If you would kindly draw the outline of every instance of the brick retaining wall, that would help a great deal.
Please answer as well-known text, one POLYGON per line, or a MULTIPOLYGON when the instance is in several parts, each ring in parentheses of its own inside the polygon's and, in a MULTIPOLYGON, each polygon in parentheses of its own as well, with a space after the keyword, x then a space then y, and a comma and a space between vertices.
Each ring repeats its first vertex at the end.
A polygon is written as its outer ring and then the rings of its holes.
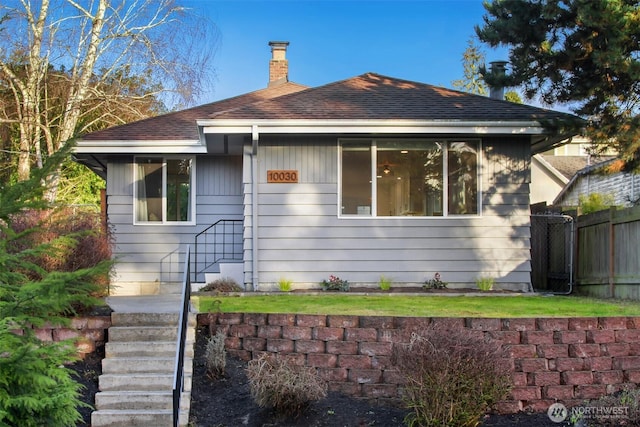
POLYGON ((430 322, 440 323, 449 328, 467 328, 500 341, 508 354, 507 363, 511 364, 513 375, 513 386, 509 399, 497 405, 501 413, 515 413, 522 410, 545 411, 556 401, 572 406, 583 403, 585 399, 597 398, 628 387, 635 388, 640 382, 640 317, 574 318, 520 318, 502 319, 480 318, 423 318, 328 315, 206 313, 198 315, 198 326, 208 326, 213 334, 220 329, 227 334, 226 347, 229 354, 248 361, 264 352, 286 354, 295 363, 316 367, 320 375, 328 380, 330 389, 353 396, 371 399, 395 399, 399 397, 401 379, 391 362, 393 343, 407 342, 412 331, 423 328, 430 322))
POLYGON ((107 331, 111 324, 111 318, 108 314, 107 316, 90 316, 73 318, 68 328, 45 326, 34 330, 39 339, 46 342, 57 341, 63 341, 69 339, 77 339, 76 344, 79 357, 83 359, 85 355, 94 352, 97 348, 105 346, 107 331))

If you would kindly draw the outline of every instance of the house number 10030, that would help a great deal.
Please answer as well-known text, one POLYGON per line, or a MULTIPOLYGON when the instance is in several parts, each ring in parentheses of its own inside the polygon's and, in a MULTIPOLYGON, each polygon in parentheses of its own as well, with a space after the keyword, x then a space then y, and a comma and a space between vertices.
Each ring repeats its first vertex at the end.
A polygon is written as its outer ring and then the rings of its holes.
POLYGON ((298 183, 298 170, 267 170, 267 183, 298 183))

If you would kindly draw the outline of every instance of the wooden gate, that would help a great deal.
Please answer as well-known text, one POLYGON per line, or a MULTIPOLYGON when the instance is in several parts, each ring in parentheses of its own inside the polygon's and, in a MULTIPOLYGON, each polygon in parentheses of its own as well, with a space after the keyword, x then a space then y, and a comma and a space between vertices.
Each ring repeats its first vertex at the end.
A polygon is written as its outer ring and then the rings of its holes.
POLYGON ((573 285, 574 248, 575 228, 574 218, 568 215, 549 213, 531 215, 531 262, 532 270, 531 275, 532 285, 535 292, 560 293, 567 293, 571 292, 573 285))

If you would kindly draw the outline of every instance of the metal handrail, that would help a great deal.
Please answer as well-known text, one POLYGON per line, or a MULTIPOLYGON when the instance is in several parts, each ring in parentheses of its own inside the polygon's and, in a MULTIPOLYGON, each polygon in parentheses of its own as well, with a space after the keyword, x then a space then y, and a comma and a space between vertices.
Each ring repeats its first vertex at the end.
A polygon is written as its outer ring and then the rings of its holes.
POLYGON ((242 224, 244 220, 238 219, 221 219, 195 235, 194 265, 195 264, 193 280, 198 281, 198 275, 222 260, 242 260, 243 256, 242 243, 237 241, 237 237, 242 235, 242 229, 236 230, 237 226, 242 224), (203 244, 204 246, 203 260, 200 259, 201 252, 200 249, 203 244), (204 243, 200 245, 199 240, 204 237, 204 243), (212 242, 207 241, 209 236, 213 238, 212 242), (230 226, 231 231, 227 231, 230 226), (207 259, 209 254, 212 256, 207 259), (203 267, 199 268, 202 263, 203 267))
POLYGON ((173 426, 178 427, 179 422, 180 402, 181 395, 184 389, 184 358, 187 329, 187 323, 189 314, 191 289, 190 268, 190 247, 187 246, 185 257, 183 279, 183 285, 181 307, 179 318, 175 368, 174 371, 173 396, 173 426))

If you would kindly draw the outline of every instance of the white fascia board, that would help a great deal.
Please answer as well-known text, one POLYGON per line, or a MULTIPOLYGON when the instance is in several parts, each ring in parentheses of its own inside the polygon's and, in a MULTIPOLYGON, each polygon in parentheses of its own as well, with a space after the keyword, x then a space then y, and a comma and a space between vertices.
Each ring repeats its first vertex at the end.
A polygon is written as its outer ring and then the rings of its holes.
POLYGON ((569 182, 569 178, 567 178, 559 172, 559 171, 543 158, 541 154, 535 154, 532 158, 532 160, 537 162, 565 185, 569 182))
POLYGON ((150 153, 171 154, 169 153, 182 154, 190 154, 207 153, 207 147, 203 145, 197 140, 151 140, 139 141, 130 140, 124 141, 120 140, 116 141, 112 140, 97 140, 85 141, 79 140, 74 148, 74 152, 78 153, 99 154, 121 154, 125 153, 129 154, 150 153))
POLYGON ((370 133, 389 134, 418 133, 443 134, 452 133, 522 135, 544 134, 545 130, 539 122, 533 121, 487 121, 483 122, 473 121, 433 121, 391 120, 252 120, 224 120, 204 119, 196 122, 205 134, 252 134, 252 126, 257 126, 261 134, 278 133, 302 134, 309 133, 370 133))

